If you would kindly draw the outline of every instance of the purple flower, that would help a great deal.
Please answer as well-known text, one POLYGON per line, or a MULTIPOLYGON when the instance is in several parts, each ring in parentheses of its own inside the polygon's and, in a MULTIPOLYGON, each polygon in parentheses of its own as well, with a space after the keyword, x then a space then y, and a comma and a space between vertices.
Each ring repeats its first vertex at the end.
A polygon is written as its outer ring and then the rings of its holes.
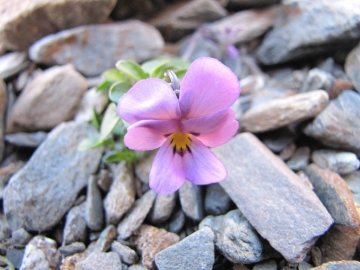
POLYGON ((180 94, 178 98, 170 85, 163 80, 152 78, 139 81, 118 101, 118 114, 126 121, 131 124, 124 139, 125 144, 128 148, 136 150, 150 150, 160 148, 154 160, 150 174, 150 187, 159 194, 166 194, 176 191, 187 180, 198 185, 210 184, 224 180, 227 175, 226 169, 208 147, 217 146, 223 144, 232 138, 238 130, 238 123, 235 119, 234 111, 229 108, 240 95, 240 87, 236 75, 227 67, 217 60, 212 58, 199 58, 191 64, 180 85, 180 94))

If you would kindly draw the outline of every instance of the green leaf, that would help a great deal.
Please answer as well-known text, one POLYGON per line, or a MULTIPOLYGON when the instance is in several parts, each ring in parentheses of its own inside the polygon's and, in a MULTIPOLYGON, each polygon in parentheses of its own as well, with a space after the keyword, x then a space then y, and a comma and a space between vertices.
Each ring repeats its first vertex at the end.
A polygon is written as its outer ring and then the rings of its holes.
POLYGON ((141 65, 142 69, 150 75, 150 77, 154 77, 154 74, 158 73, 155 71, 157 70, 162 66, 166 65, 171 60, 167 59, 163 59, 157 58, 158 59, 153 59, 145 62, 141 65))
POLYGON ((116 63, 116 68, 133 82, 139 81, 139 80, 143 79, 148 78, 148 76, 146 72, 141 68, 141 66, 136 63, 132 61, 126 60, 121 60, 116 63))
POLYGON ((113 83, 108 81, 104 81, 100 83, 96 88, 97 92, 98 91, 106 90, 110 88, 112 84, 113 83))
POLYGON ((105 81, 114 82, 121 80, 124 80, 124 74, 118 70, 116 69, 107 69, 102 75, 105 81))
POLYGON ((91 125, 92 125, 97 129, 99 130, 100 128, 101 119, 101 115, 95 110, 97 109, 93 109, 93 117, 91 121, 91 125))
POLYGON ((121 151, 113 151, 104 156, 104 162, 106 163, 110 163, 122 161, 133 162, 136 160, 136 156, 134 151, 127 149, 125 149, 121 151))
POLYGON ((128 83, 123 81, 117 81, 119 82, 115 82, 110 88, 109 95, 109 99, 114 102, 117 103, 122 95, 128 91, 131 87, 132 86, 128 83))
POLYGON ((187 61, 181 58, 174 58, 170 60, 169 65, 175 67, 176 67, 177 70, 184 69, 188 69, 190 65, 191 64, 187 61))
POLYGON ((104 115, 100 128, 100 140, 104 140, 109 136, 116 125, 120 120, 121 119, 117 114, 117 107, 115 103, 110 103, 107 108, 104 114, 104 115))
POLYGON ((112 131, 112 133, 116 135, 123 136, 126 134, 127 129, 124 125, 122 121, 119 121, 112 131))
POLYGON ((104 144, 104 143, 105 142, 100 140, 100 136, 96 135, 98 136, 89 137, 81 141, 81 142, 78 147, 78 150, 81 151, 91 149, 100 146, 104 144))
POLYGON ((180 69, 182 70, 178 70, 174 72, 176 75, 178 79, 182 79, 187 71, 187 69, 180 69))

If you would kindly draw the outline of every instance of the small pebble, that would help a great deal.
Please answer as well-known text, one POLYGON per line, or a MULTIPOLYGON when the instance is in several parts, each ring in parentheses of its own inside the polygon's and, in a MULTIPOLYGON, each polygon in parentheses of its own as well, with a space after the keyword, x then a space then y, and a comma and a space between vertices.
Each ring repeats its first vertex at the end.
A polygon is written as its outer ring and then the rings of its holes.
POLYGON ((130 265, 135 264, 138 262, 139 258, 136 252, 132 249, 125 245, 124 245, 117 241, 113 241, 111 245, 111 250, 115 252, 119 255, 122 262, 127 264, 130 265))
POLYGON ((85 206, 85 219, 88 227, 92 230, 99 230, 102 228, 103 222, 103 206, 101 194, 97 186, 97 181, 96 176, 92 175, 89 179, 85 206))
POLYGON ((86 247, 84 243, 80 242, 74 242, 69 245, 65 246, 61 246, 59 249, 60 253, 64 256, 70 256, 76 253, 80 253, 84 251, 85 251, 86 247))

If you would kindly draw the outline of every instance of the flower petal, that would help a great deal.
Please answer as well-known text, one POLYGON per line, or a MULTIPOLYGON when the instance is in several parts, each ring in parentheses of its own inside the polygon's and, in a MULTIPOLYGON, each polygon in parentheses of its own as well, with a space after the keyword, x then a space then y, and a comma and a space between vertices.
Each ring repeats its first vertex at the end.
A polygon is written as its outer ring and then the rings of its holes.
POLYGON ((140 80, 125 94, 120 99, 118 103, 118 112, 119 116, 129 123, 132 124, 141 120, 159 120, 180 119, 180 114, 179 103, 175 93, 169 85, 165 81, 154 78, 140 80))
POLYGON ((142 150, 140 151, 148 150, 152 150, 160 147, 165 141, 169 134, 173 133, 179 130, 179 120, 142 120, 134 124, 129 127, 127 133, 124 138, 124 142, 127 147, 134 150, 142 150))
POLYGON ((183 161, 182 157, 178 154, 173 152, 170 142, 170 138, 168 138, 160 148, 154 159, 150 173, 149 178, 149 183, 150 187, 154 190, 160 195, 165 195, 173 192, 180 188, 180 187, 185 181, 185 174, 183 168, 183 161))
POLYGON ((227 175, 227 172, 225 167, 211 151, 209 148, 204 145, 201 141, 194 137, 192 137, 192 143, 190 147, 191 151, 184 154, 183 160, 185 175, 187 180, 197 185, 201 185, 219 182, 225 179, 227 175))
POLYGON ((235 112, 231 109, 225 109, 220 111, 213 114, 196 118, 189 119, 182 122, 182 128, 184 131, 184 133, 190 133, 194 135, 204 144, 211 147, 217 146, 223 144, 232 138, 236 133, 238 129, 239 125, 235 118, 235 112))
POLYGON ((238 97, 240 93, 240 86, 236 75, 226 66, 216 59, 203 57, 196 60, 191 64, 181 83, 179 100, 182 117, 186 119, 208 115, 229 107, 238 97))

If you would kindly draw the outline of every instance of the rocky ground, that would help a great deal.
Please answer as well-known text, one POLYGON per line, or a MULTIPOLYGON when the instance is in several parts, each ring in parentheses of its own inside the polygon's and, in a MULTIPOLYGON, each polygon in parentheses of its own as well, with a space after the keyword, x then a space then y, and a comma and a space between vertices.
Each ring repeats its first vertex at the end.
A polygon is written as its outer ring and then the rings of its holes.
POLYGON ((260 270, 284 269, 360 269, 359 255, 360 205, 360 36, 360 2, 355 0, 334 1, 290 0, 201 0, 187 1, 61 0, 0 0, 0 179, 0 193, 3 209, 0 215, 0 264, 7 269, 206 269, 260 270), (228 178, 219 184, 196 186, 187 181, 174 195, 158 196, 148 186, 148 176, 155 152, 149 152, 135 164, 105 164, 102 159, 108 148, 100 147, 80 152, 77 148, 83 139, 99 133, 90 123, 93 109, 102 113, 109 101, 106 93, 94 90, 101 81, 101 74, 121 59, 133 59, 140 62, 160 56, 179 56, 191 60, 203 55, 218 58, 231 67, 238 76, 242 87, 242 94, 233 106, 242 129, 228 144, 212 149, 228 168, 228 178), (240 54, 226 55, 223 50, 233 44, 240 54))

